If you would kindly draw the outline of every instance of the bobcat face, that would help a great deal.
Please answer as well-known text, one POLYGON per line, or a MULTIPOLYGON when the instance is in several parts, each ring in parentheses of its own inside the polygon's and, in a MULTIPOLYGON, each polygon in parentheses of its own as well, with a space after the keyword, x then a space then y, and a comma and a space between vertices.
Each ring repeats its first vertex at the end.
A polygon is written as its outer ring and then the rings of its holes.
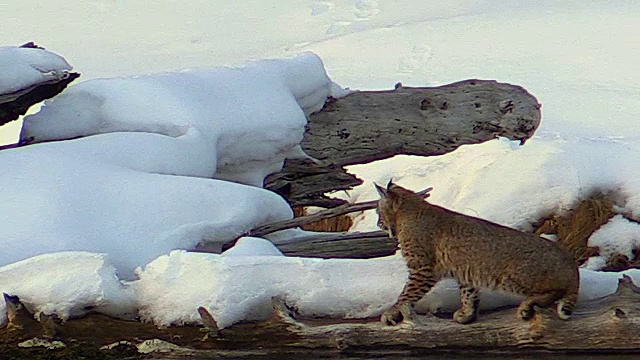
POLYGON ((388 193, 386 189, 379 187, 376 183, 376 188, 382 197, 378 202, 378 205, 376 211, 378 215, 378 219, 377 224, 380 228, 388 233, 390 238, 394 238, 395 234, 393 224, 391 220, 393 217, 391 202, 392 201, 386 197, 388 193))
POLYGON ((380 209, 377 209, 376 211, 378 215, 378 219, 377 223, 378 227, 389 234, 389 237, 393 238, 393 233, 392 233, 390 225, 386 225, 390 223, 389 222, 383 215, 380 211, 380 209))

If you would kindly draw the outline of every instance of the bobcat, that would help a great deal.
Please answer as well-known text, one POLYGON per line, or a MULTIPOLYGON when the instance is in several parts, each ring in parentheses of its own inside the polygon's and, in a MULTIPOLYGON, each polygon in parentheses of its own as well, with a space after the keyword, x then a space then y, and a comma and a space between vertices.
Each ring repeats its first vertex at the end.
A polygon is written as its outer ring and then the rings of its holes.
POLYGON ((519 319, 526 320, 533 318, 535 311, 534 306, 549 307, 558 301, 557 314, 560 319, 569 319, 577 299, 579 286, 579 273, 577 265, 570 254, 553 242, 534 235, 528 234, 481 219, 457 213, 429 203, 413 192, 394 184, 390 181, 386 189, 374 184, 381 197, 378 203, 378 226, 398 241, 409 270, 408 280, 394 305, 381 316, 381 322, 388 325, 394 325, 410 317, 412 306, 419 300, 443 277, 454 277, 459 282, 462 306, 452 315, 455 321, 465 325, 476 320, 479 305, 478 290, 482 287, 502 290, 527 296, 516 311, 519 319))

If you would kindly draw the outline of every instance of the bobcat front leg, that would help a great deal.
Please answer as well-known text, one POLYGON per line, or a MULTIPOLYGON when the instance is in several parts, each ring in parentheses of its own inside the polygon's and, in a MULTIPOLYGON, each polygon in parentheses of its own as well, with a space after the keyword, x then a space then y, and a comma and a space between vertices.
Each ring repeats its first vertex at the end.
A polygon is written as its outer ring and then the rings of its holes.
POLYGON ((417 268, 409 267, 409 276, 403 290, 395 304, 388 310, 383 313, 380 320, 384 325, 396 325, 405 320, 410 320, 413 305, 423 297, 435 284, 436 280, 433 274, 433 270, 432 266, 423 266, 417 268))
POLYGON ((461 305, 462 305, 460 309, 456 310, 453 317, 455 321, 461 324, 468 324, 476 320, 479 302, 478 290, 474 288, 467 285, 461 284, 460 287, 461 305))

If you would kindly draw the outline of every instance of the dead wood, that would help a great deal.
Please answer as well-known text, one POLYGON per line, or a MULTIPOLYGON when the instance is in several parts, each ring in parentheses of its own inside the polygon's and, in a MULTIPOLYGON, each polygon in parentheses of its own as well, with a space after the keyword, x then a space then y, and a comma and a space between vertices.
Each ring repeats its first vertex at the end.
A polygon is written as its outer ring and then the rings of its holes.
MULTIPOLYGON (((278 231, 299 227, 305 224, 316 222, 320 220, 355 212, 373 209, 377 206, 378 200, 374 200, 366 202, 350 204, 344 204, 337 207, 320 211, 312 214, 294 218, 292 219, 264 225, 251 230, 248 235, 258 237, 278 231)), ((429 192, 434 188, 430 187, 417 193, 416 194, 425 198, 430 197, 429 192)))
POLYGON ((556 235, 556 242, 561 246, 568 250, 579 264, 584 263, 588 258, 599 254, 599 248, 588 247, 588 240, 594 232, 616 215, 615 207, 617 194, 611 193, 596 193, 585 199, 581 200, 576 204, 570 210, 559 213, 553 214, 544 219, 534 233, 539 235, 544 234, 552 234, 556 235))
MULTIPOLYGON (((56 77, 30 86, 11 93, 0 94, 0 126, 17 119, 22 115, 24 115, 31 106, 56 95, 64 90, 66 86, 81 75, 75 72, 65 72, 56 77)), ((45 49, 31 42, 20 46, 27 48, 45 49)))
MULTIPOLYGON (((300 228, 307 231, 320 232, 346 232, 354 225, 353 217, 348 214, 338 216, 324 219, 307 224, 302 225, 300 228)), ((293 207, 294 217, 299 217, 309 215, 313 213, 310 208, 302 207, 293 207)))
POLYGON ((285 355, 312 358, 320 356, 417 356, 442 352, 468 355, 472 352, 497 352, 507 355, 520 355, 538 353, 582 354, 587 353, 640 353, 640 290, 627 276, 620 280, 616 293, 604 298, 581 304, 576 308, 572 320, 561 321, 549 310, 542 311, 532 321, 526 322, 516 319, 514 308, 483 313, 475 324, 461 325, 448 318, 440 318, 433 316, 416 316, 413 321, 396 326, 383 326, 376 319, 312 319, 300 317, 295 310, 278 298, 273 301, 273 318, 267 321, 239 324, 220 330, 215 327, 189 326, 158 328, 150 324, 115 319, 102 315, 94 314, 62 324, 55 338, 44 338, 44 329, 36 327, 17 327, 0 329, 0 357, 21 359, 46 358, 76 358, 80 356, 88 358, 149 358, 148 352, 157 351, 155 356, 176 359, 193 358, 273 356, 278 359, 285 355))
POLYGON ((288 160, 283 170, 267 178, 264 186, 283 195, 295 206, 308 205, 327 207, 339 205, 341 201, 324 196, 326 192, 349 189, 362 183, 357 179, 345 173, 343 166, 371 162, 401 154, 429 156, 447 153, 465 144, 481 143, 500 136, 524 142, 532 136, 541 119, 540 106, 536 98, 521 87, 509 84, 473 79, 437 87, 410 88, 401 86, 389 91, 367 91, 355 92, 345 97, 329 101, 322 110, 310 116, 302 146, 307 153, 322 163, 288 160))
POLYGON ((325 258, 357 258, 362 259, 393 255, 397 249, 397 243, 389 237, 387 233, 383 231, 374 231, 370 232, 361 232, 326 234, 319 234, 295 239, 289 242, 275 244, 285 256, 325 258))

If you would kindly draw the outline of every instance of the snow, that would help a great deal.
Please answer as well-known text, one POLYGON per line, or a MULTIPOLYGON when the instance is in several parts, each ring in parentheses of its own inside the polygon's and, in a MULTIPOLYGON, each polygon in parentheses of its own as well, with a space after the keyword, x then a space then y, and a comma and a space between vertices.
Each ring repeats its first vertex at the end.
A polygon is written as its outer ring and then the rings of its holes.
MULTIPOLYGON (((62 252, 38 256, 14 263, 0 268, 0 291, 12 295, 17 295, 29 310, 34 312, 34 316, 37 320, 40 313, 50 314, 55 313, 63 320, 73 317, 81 316, 90 311, 95 311, 119 317, 133 317, 136 311, 135 300, 126 286, 122 284, 116 275, 114 266, 107 260, 105 255, 85 252, 62 252)), ((0 304, 0 324, 6 323, 6 312, 4 300, 0 304)))
MULTIPOLYGON (((531 224, 550 212, 569 209, 577 199, 585 199, 595 191, 620 192, 624 198, 620 211, 640 220, 640 168, 629 167, 629 164, 640 164, 640 147, 637 142, 620 139, 589 139, 559 140, 553 137, 536 136, 521 147, 515 142, 504 139, 471 146, 463 146, 454 152, 436 157, 421 158, 406 156, 399 156, 371 164, 348 166, 349 171, 364 179, 365 183, 347 194, 341 193, 335 194, 352 202, 368 201, 379 198, 372 183, 386 184, 390 178, 400 185, 417 191, 432 186, 430 202, 473 216, 481 217, 508 226, 526 230, 531 230, 531 224)), ((375 212, 371 211, 355 216, 353 230, 362 231, 377 229, 375 212)))
POLYGON ((325 72, 321 60, 314 54, 302 54, 290 60, 267 60, 253 63, 242 68, 204 68, 136 77, 92 80, 80 83, 53 99, 46 101, 41 111, 25 118, 21 136, 21 140, 40 141, 66 139, 97 134, 120 132, 138 132, 159 134, 174 138, 195 137, 195 144, 182 144, 207 151, 191 156, 203 162, 202 176, 213 176, 261 187, 265 176, 280 169, 286 157, 292 158, 305 156, 299 145, 303 135, 307 116, 321 108, 334 87, 325 72))
POLYGON ((65 78, 72 68, 63 57, 49 51, 43 49, 31 48, 24 48, 8 46, 2 46, 0 49, 0 95, 12 93, 43 82, 65 78))
POLYGON ((600 248, 600 255, 605 258, 618 254, 625 255, 632 262, 635 258, 633 251, 640 248, 640 224, 636 222, 632 222, 620 215, 616 215, 590 236, 588 243, 589 246, 596 246, 600 248))
POLYGON ((230 257, 255 256, 283 256, 282 252, 270 241, 265 239, 253 237, 242 237, 237 240, 234 246, 223 253, 222 256, 230 257))
MULTIPOLYGON (((96 2, 75 2, 63 6, 30 1, 9 1, 3 25, 3 41, 16 44, 36 40, 68 58, 85 80, 74 84, 25 121, 21 136, 42 141, 84 136, 79 139, 38 144, 0 152, 0 201, 5 209, 0 230, 0 290, 20 297, 40 311, 58 313, 64 318, 82 315, 85 307, 116 315, 136 314, 159 325, 198 323, 197 306, 206 306, 223 328, 239 321, 268 317, 271 298, 280 295, 306 315, 357 317, 377 315, 394 302, 406 279, 406 269, 400 256, 366 260, 286 258, 264 239, 242 238, 223 255, 187 252, 198 244, 219 245, 258 225, 292 217, 291 209, 280 197, 260 188, 265 174, 278 169, 286 156, 304 156, 298 146, 308 114, 322 106, 326 97, 346 94, 336 83, 364 89, 390 88, 398 81, 414 86, 439 85, 469 78, 495 79, 524 86, 543 103, 543 122, 535 137, 522 147, 505 139, 461 148, 450 154, 424 159, 400 156, 374 164, 349 167, 367 181, 344 197, 354 202, 376 199, 372 183, 393 180, 416 191, 433 185, 430 201, 458 211, 525 230, 543 214, 564 209, 597 189, 620 194, 619 211, 629 218, 640 220, 639 150, 640 74, 634 62, 640 55, 637 20, 640 4, 481 1, 473 2, 291 1, 274 6, 265 2, 237 2, 233 6, 198 0, 187 4, 96 2)), ((0 94, 28 82, 62 74, 71 68, 64 59, 43 50, 0 48, 0 72, 0 94)), ((609 253, 629 253, 637 243, 637 225, 617 215, 589 240, 609 253)), ((592 258, 581 272, 580 302, 612 294, 622 273, 594 272, 606 259, 592 258)), ((419 307, 421 311, 452 311, 458 303, 458 285, 449 280, 441 282, 419 307)), ((483 309, 518 303, 519 299, 507 294, 482 292, 483 309)), ((356 218, 355 230, 375 229, 375 217, 369 212, 356 218)), ((269 236, 276 244, 291 241, 302 232, 293 230, 269 236)), ((2 141, 15 141, 15 131, 1 127, 2 141)), ((639 282, 637 269, 624 272, 639 282)))
POLYGON ((209 310, 221 328, 227 327, 242 320, 258 320, 267 318, 272 314, 271 299, 277 296, 283 298, 303 315, 336 316, 350 318, 376 316, 393 304, 405 281, 407 272, 400 257, 395 257, 372 260, 361 260, 294 258, 274 255, 264 256, 264 240, 246 238, 235 246, 245 247, 242 251, 232 249, 221 255, 175 251, 154 261, 138 274, 140 280, 130 283, 140 304, 140 314, 143 319, 165 327, 171 324, 199 323, 197 306, 203 306, 209 310), (253 252, 258 256, 249 256, 248 252, 253 252), (238 252, 242 252, 245 256, 238 256, 238 252))
MULTIPOLYGON (((0 158, 4 170, 0 175, 0 198, 5 210, 0 239, 0 247, 12 250, 0 252, 0 264, 4 265, 39 254, 70 250, 80 250, 107 254, 123 278, 131 278, 136 267, 143 266, 153 259, 174 249, 192 249, 200 242, 222 244, 260 224, 292 218, 292 212, 286 201, 274 193, 258 188, 230 182, 187 176, 179 176, 148 172, 107 161, 115 157, 128 155, 143 163, 145 170, 162 170, 169 159, 160 157, 163 152, 153 153, 166 141, 176 140, 157 135, 140 133, 110 133, 63 142, 55 142, 2 151, 0 158), (106 151, 113 146, 117 146, 112 154, 106 151), (126 149, 129 143, 135 149, 126 149)), ((184 166, 179 161, 190 161, 187 156, 176 156, 178 167, 184 166)))

